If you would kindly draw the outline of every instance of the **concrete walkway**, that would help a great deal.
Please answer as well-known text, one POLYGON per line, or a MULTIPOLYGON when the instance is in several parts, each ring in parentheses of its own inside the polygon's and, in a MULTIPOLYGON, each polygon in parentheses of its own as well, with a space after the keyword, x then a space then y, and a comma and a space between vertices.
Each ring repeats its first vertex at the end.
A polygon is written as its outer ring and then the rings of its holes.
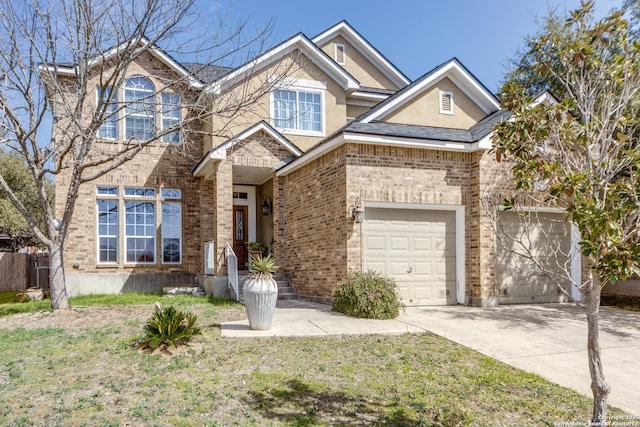
MULTIPOLYGON (((329 306, 297 301, 279 301, 270 331, 251 331, 247 320, 223 323, 221 336, 230 337, 314 336, 346 334, 394 334, 432 332, 513 366, 539 375, 553 382, 573 389, 591 397, 586 347, 587 328, 585 315, 582 309, 572 304, 522 305, 500 306, 491 310, 460 306, 409 308, 395 320, 384 320, 355 319, 332 312, 329 306)), ((640 417, 640 313, 602 308, 600 330, 602 354, 605 376, 612 389, 608 403, 640 417)))

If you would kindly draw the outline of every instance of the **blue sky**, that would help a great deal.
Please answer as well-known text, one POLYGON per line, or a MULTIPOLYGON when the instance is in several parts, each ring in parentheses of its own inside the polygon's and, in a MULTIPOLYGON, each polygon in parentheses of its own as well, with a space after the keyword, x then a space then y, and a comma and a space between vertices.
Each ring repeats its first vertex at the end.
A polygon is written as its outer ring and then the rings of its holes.
MULTIPOLYGON (((208 14, 224 12, 233 18, 248 17, 252 26, 259 26, 271 18, 275 25, 274 42, 282 41, 300 31, 312 37, 344 19, 413 81, 441 63, 455 56, 483 83, 491 90, 495 92, 507 68, 508 61, 512 58, 527 34, 533 34, 536 30, 536 18, 544 16, 549 8, 557 8, 561 11, 574 9, 580 4, 579 0, 371 0, 323 0, 311 2, 300 0, 233 0, 229 3, 224 0, 198 0, 198 10, 205 19, 208 14)), ((610 9, 621 4, 621 0, 597 0, 597 14, 601 16, 610 9)))

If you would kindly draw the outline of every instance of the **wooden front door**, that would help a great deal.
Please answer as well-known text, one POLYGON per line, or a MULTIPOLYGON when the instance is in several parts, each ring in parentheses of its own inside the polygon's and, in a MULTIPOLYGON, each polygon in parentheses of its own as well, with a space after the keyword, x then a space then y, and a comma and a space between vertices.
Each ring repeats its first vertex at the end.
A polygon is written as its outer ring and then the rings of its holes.
POLYGON ((247 261, 248 263, 248 250, 247 246, 248 240, 248 206, 233 205, 233 249, 238 259, 238 270, 247 270, 248 268, 247 261))

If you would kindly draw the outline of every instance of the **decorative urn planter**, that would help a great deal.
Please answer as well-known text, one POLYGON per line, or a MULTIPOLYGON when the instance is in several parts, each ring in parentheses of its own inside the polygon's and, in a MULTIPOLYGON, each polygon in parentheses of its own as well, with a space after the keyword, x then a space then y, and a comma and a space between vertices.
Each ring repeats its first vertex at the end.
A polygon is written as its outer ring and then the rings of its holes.
POLYGON ((273 257, 269 256, 266 257, 260 256, 251 259, 251 274, 244 284, 243 289, 245 307, 251 330, 267 330, 271 328, 272 321, 278 296, 278 287, 273 274, 277 269, 273 257))

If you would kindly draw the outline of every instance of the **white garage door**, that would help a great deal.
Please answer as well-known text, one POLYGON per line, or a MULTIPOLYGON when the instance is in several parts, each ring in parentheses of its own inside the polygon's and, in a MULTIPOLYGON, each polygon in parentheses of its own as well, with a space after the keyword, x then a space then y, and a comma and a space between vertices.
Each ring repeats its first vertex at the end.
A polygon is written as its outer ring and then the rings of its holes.
POLYGON ((365 270, 375 270, 395 279, 400 291, 404 304, 408 306, 456 304, 456 265, 455 212, 377 208, 366 208, 364 252, 365 270))
POLYGON ((570 269, 571 230, 570 224, 564 220, 564 214, 548 213, 531 213, 530 217, 522 218, 515 212, 500 212, 501 237, 497 240, 497 277, 499 296, 499 303, 505 304, 514 303, 541 303, 566 301, 567 297, 559 288, 555 281, 559 280, 564 289, 570 290, 570 279, 561 277, 570 269), (531 260, 519 255, 529 251, 544 267, 554 273, 550 275, 542 273, 531 260), (524 247, 518 241, 524 243, 524 247))

